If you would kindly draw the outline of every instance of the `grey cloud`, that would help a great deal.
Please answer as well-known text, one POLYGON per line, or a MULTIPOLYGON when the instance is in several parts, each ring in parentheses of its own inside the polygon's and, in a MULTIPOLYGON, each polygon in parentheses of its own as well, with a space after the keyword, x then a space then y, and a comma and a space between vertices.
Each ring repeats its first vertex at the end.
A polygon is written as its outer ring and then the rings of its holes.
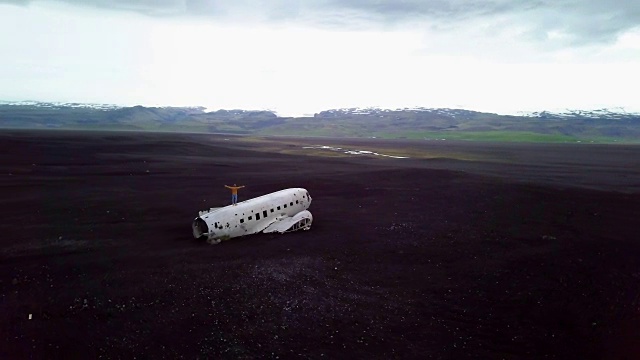
POLYGON ((406 20, 424 20, 439 23, 450 23, 460 27, 468 20, 478 20, 490 23, 498 17, 511 19, 511 24, 527 27, 531 37, 549 40, 547 35, 551 30, 567 35, 554 41, 565 43, 563 45, 577 45, 612 42, 621 33, 640 26, 640 2, 623 0, 584 0, 562 1, 540 0, 532 1, 492 0, 437 0, 431 1, 409 0, 402 1, 334 0, 330 5, 336 8, 343 7, 367 13, 380 21, 390 23, 400 23, 406 20))
MULTIPOLYGON (((107 9, 133 11, 151 16, 184 16, 217 17, 234 16, 241 19, 243 13, 247 12, 266 21, 296 20, 321 26, 353 28, 401 25, 408 21, 423 22, 445 28, 464 26, 469 20, 490 23, 500 17, 509 19, 511 24, 527 28, 527 37, 543 42, 554 42, 561 46, 612 42, 621 33, 640 25, 640 2, 624 0, 583 0, 563 1, 541 0, 522 1, 506 0, 310 0, 275 0, 271 1, 247 0, 226 1, 222 0, 61 0, 65 3, 107 9), (566 36, 552 39, 548 37, 549 32, 558 32, 566 36)), ((5 3, 21 5, 29 4, 29 0, 0 0, 0 4, 5 3)))
POLYGON ((411 18, 429 17, 456 20, 470 16, 479 15, 489 12, 497 12, 503 7, 499 2, 491 1, 471 1, 449 0, 417 1, 419 0, 401 1, 370 1, 362 0, 340 1, 332 0, 332 4, 335 8, 342 6, 360 11, 367 12, 381 19, 393 22, 411 18))
POLYGON ((31 1, 29 0, 0 0, 0 4, 19 5, 21 6, 26 5, 31 1))
POLYGON ((640 26, 640 3, 617 0, 604 1, 592 0, 584 0, 562 3, 542 3, 538 6, 532 8, 521 14, 515 13, 513 18, 518 19, 521 23, 529 26, 528 35, 536 40, 557 43, 558 46, 600 44, 615 41, 618 35, 624 32, 640 26), (558 38, 550 37, 550 33, 561 34, 558 38))
POLYGON ((168 13, 179 14, 184 7, 184 0, 178 0, 95 0, 46 0, 42 1, 22 0, 0 0, 0 4, 7 4, 12 5, 27 6, 33 3, 40 3, 44 2, 55 3, 64 3, 72 5, 115 10, 132 11, 150 15, 168 13))

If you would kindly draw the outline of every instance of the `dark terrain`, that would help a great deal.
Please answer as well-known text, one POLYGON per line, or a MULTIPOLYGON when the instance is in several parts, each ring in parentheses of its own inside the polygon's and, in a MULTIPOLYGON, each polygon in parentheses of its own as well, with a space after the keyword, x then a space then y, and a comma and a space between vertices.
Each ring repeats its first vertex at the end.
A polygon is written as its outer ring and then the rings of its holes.
POLYGON ((5 131, 0 133, 0 232, 0 358, 237 358, 596 359, 640 359, 640 238, 640 146, 512 144, 340 140, 340 146, 362 149, 391 149, 412 154, 406 159, 326 153, 301 148, 329 140, 309 139, 250 139, 217 135, 40 131, 5 131), (312 230, 281 235, 265 234, 238 238, 213 246, 192 238, 191 222, 201 209, 227 204, 229 195, 223 184, 244 184, 239 200, 290 187, 304 187, 311 193, 312 230))

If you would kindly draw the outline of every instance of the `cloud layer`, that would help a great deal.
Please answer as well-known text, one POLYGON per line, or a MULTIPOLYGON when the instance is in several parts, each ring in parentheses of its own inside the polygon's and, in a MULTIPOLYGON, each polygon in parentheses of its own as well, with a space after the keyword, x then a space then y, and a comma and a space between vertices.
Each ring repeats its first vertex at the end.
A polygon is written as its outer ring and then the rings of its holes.
MULTIPOLYGON (((120 11, 132 11, 150 16, 171 17, 193 17, 253 22, 257 21, 274 23, 285 22, 297 22, 314 26, 348 28, 373 28, 402 26, 406 24, 420 24, 435 27, 441 30, 471 25, 479 21, 493 23, 498 27, 516 27, 524 40, 549 41, 566 46, 577 46, 612 42, 621 34, 640 25, 640 2, 624 0, 582 0, 564 1, 542 0, 523 1, 503 0, 402 0, 380 0, 376 1, 364 0, 275 0, 271 1, 249 0, 224 1, 220 0, 61 0, 67 4, 120 11)), ((0 0, 0 4, 28 5, 34 3, 43 3, 49 1, 13 0, 0 0)))
POLYGON ((640 82, 640 29, 636 2, 586 0, 571 2, 544 1, 400 0, 259 1, 255 0, 218 1, 208 0, 0 0, 0 38, 5 56, 0 57, 0 99, 95 102, 156 105, 202 105, 216 108, 279 109, 288 114, 308 113, 332 108, 378 106, 391 108, 408 106, 455 107, 497 112, 565 108, 593 108, 619 106, 638 108, 635 94, 626 90, 629 84, 640 82))

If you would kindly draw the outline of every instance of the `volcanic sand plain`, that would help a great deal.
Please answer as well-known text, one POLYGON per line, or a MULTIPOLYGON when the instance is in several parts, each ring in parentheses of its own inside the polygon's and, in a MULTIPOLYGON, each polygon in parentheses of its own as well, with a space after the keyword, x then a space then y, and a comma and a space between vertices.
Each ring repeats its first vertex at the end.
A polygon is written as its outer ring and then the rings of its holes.
POLYGON ((0 358, 36 358, 327 358, 636 359, 640 353, 640 247, 638 234, 640 209, 640 147, 623 145, 488 143, 437 141, 399 141, 372 139, 268 138, 209 135, 118 132, 16 131, 0 131, 0 232, 0 358), (224 184, 244 184, 239 201, 289 187, 305 187, 312 196, 312 230, 283 234, 258 234, 210 245, 192 238, 191 222, 200 210, 228 204, 230 196, 224 184))

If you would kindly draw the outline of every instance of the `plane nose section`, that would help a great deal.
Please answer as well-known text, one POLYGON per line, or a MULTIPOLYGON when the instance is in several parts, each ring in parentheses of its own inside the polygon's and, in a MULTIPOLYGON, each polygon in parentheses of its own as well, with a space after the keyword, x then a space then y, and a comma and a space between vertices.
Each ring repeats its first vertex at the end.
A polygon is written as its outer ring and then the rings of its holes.
POLYGON ((199 217, 193 220, 192 226, 193 234, 194 238, 198 239, 202 237, 207 236, 209 231, 208 226, 204 220, 199 217))

